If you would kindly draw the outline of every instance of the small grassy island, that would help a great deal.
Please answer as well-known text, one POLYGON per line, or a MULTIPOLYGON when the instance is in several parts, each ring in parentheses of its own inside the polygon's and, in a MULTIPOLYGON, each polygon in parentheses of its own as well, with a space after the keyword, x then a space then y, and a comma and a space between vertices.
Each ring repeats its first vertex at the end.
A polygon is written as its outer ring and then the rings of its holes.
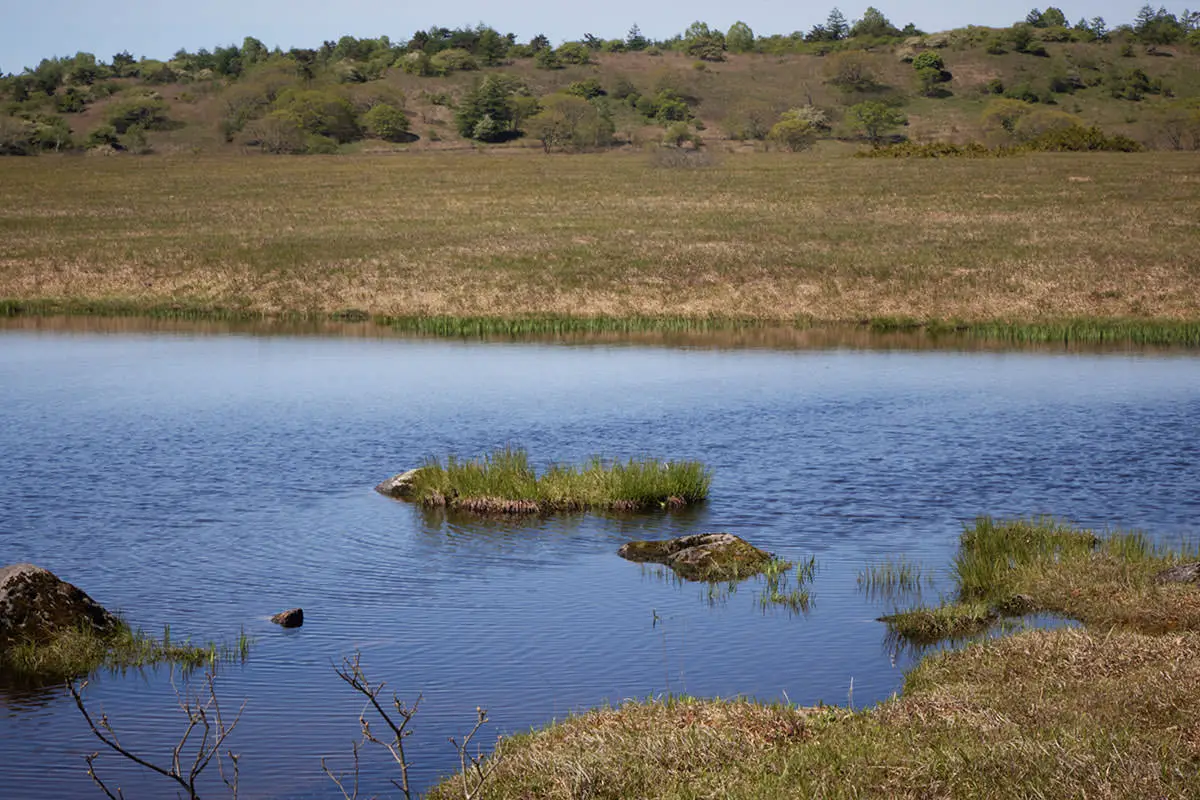
POLYGON ((0 650, 0 676, 21 683, 52 683, 65 679, 88 675, 100 669, 120 670, 166 664, 190 669, 207 667, 216 663, 245 660, 251 642, 244 632, 234 645, 212 643, 196 644, 188 640, 173 642, 169 626, 165 627, 161 639, 120 621, 109 631, 99 631, 86 624, 60 630, 47 640, 27 640, 0 650))
POLYGON ((651 459, 606 462, 596 457, 582 466, 552 465, 539 475, 530 464, 526 450, 507 446, 479 459, 460 460, 452 456, 444 464, 433 458, 413 474, 405 496, 426 507, 447 509, 485 515, 529 515, 592 510, 631 511, 680 508, 703 501, 708 495, 712 475, 703 465, 694 461, 662 461, 651 459))
MULTIPOLYGON (((902 694, 863 711, 825 706, 806 708, 750 701, 677 697, 623 704, 571 716, 544 729, 500 740, 495 770, 477 796, 484 798, 887 797, 1179 797, 1200 795, 1200 731, 1193 712, 1200 695, 1200 584, 1196 550, 1160 548, 1138 533, 1097 534, 1046 520, 981 520, 964 532, 954 568, 959 597, 943 607, 892 616, 888 625, 928 639, 979 628, 972 620, 1044 611, 1070 616, 1086 624, 1083 629, 1032 630, 929 656, 908 674, 902 694), (969 622, 934 630, 921 622, 932 616, 969 622)), ((458 777, 451 777, 428 796, 446 799, 462 793, 458 777)))

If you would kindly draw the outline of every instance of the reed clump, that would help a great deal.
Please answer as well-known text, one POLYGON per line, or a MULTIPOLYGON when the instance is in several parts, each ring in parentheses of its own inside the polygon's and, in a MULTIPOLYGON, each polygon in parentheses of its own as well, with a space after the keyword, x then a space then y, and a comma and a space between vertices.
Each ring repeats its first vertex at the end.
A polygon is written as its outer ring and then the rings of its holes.
POLYGON ((857 580, 858 588, 872 597, 892 598, 907 594, 919 594, 923 587, 932 584, 933 576, 924 570, 921 564, 910 561, 903 555, 898 558, 890 558, 878 563, 867 564, 859 573, 857 580))
POLYGON ((1059 614, 1092 625, 1129 627, 1139 631, 1200 630, 1200 593, 1195 584, 1165 583, 1155 578, 1166 569, 1200 557, 1196 547, 1183 544, 1177 547, 1155 545, 1141 532, 1108 532, 1100 534, 1046 518, 1003 520, 981 517, 963 532, 953 568, 957 594, 936 608, 920 607, 881 617, 895 633, 918 642, 954 638, 982 630, 1001 618, 1041 612, 1059 614))
POLYGON ((165 626, 161 637, 155 637, 122 621, 110 632, 101 632, 88 625, 65 628, 46 641, 26 640, 0 651, 0 672, 21 680, 54 680, 91 674, 99 669, 121 670, 166 664, 192 669, 212 666, 218 663, 244 661, 248 655, 252 640, 243 631, 234 644, 203 643, 173 640, 169 626, 165 626))
POLYGON ((452 456, 444 463, 432 458, 417 471, 412 483, 412 498, 426 507, 443 507, 453 510, 486 515, 529 515, 592 510, 632 511, 680 508, 703 501, 707 497, 712 477, 704 465, 695 461, 663 461, 648 459, 607 462, 597 456, 581 466, 552 464, 539 475, 533 467, 524 448, 505 447, 477 459, 462 460, 452 456))

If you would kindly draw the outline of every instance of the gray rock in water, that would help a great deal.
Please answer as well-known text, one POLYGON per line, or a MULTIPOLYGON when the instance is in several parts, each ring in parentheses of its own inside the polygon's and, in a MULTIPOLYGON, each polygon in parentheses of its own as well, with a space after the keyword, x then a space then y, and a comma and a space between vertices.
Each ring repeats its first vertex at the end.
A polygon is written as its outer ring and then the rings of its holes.
POLYGON ((1200 562, 1192 562, 1175 565, 1156 574, 1153 579, 1155 583, 1200 583, 1200 562))
POLYGON ((375 487, 376 491, 389 497, 405 499, 412 496, 412 487, 413 481, 420 469, 416 468, 396 475, 382 482, 375 487))
POLYGON ((301 608, 294 608, 276 614, 271 617, 271 622, 279 625, 285 628, 293 628, 302 626, 303 622, 303 612, 301 608))
POLYGON ((45 641, 61 630, 86 625, 101 633, 113 632, 119 627, 120 621, 79 588, 60 579, 47 570, 27 562, 0 567, 0 649, 25 640, 45 641))
POLYGON ((739 580, 758 573, 771 561, 771 555, 757 548, 735 535, 727 533, 708 533, 691 535, 660 541, 636 541, 625 544, 618 551, 618 555, 630 561, 660 563, 669 566, 680 576, 690 580, 713 581, 739 580))

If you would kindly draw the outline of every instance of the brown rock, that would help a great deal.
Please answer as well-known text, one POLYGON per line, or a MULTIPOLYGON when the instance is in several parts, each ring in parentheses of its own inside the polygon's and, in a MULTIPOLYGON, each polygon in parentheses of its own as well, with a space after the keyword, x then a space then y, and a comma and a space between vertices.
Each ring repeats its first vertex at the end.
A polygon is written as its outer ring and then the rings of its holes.
POLYGON ((24 640, 46 641, 59 630, 84 625, 90 626, 99 633, 113 632, 119 627, 120 621, 79 588, 56 577, 53 573, 29 563, 19 563, 0 568, 0 649, 24 640))
POLYGON ((275 614, 270 618, 272 622, 286 628, 293 628, 302 626, 303 622, 303 612, 301 608, 294 608, 275 614))
POLYGON ((691 535, 662 541, 636 541, 625 544, 618 551, 618 555, 631 561, 660 563, 669 566, 684 579, 703 581, 721 581, 742 579, 758 573, 773 558, 770 554, 755 547, 739 537, 728 533, 708 533, 691 535))

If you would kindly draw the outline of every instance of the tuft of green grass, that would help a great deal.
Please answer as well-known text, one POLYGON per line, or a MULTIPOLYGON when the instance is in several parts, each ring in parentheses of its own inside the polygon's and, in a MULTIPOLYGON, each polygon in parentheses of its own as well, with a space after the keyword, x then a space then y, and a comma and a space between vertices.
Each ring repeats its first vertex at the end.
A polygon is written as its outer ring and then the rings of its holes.
POLYGON ((772 607, 784 607, 792 613, 807 614, 811 608, 812 596, 807 586, 815 577, 817 566, 815 555, 796 564, 780 559, 772 559, 762 571, 761 576, 766 584, 757 599, 759 605, 764 611, 772 607), (796 585, 793 587, 790 582, 794 573, 796 585))
POLYGON ((933 576, 925 572, 921 564, 908 561, 906 557, 902 556, 897 559, 887 559, 878 564, 872 563, 868 564, 859 573, 857 580, 859 588, 870 596, 891 598, 910 593, 919 594, 923 585, 932 585, 933 576))
POLYGON ((89 625, 63 629, 48 641, 21 641, 0 652, 0 671, 19 679, 51 680, 86 675, 103 668, 117 671, 161 664, 172 664, 188 669, 201 668, 219 663, 246 661, 252 641, 243 630, 234 644, 195 644, 188 640, 180 642, 172 639, 170 627, 165 625, 161 638, 156 638, 121 621, 114 631, 108 634, 99 633, 89 625))
POLYGON ((881 618, 898 637, 915 644, 927 644, 939 641, 965 638, 988 629, 1000 616, 986 604, 955 602, 930 608, 924 607, 894 612, 881 618))
POLYGON ((937 607, 910 609, 882 617, 893 633, 921 644, 944 638, 958 638, 983 629, 1001 618, 1039 612, 1059 614, 1092 625, 1131 627, 1139 631, 1200 630, 1200 590, 1194 585, 1160 584, 1154 576, 1180 562, 1200 560, 1200 550, 1186 542, 1177 547, 1153 545, 1143 532, 1107 532, 1102 535, 1047 518, 999 520, 983 516, 963 532, 952 570, 956 581, 956 598, 937 607))
POLYGON ((478 459, 461 460, 451 455, 444 465, 437 459, 428 460, 413 479, 413 500, 427 507, 440 507, 479 514, 540 514, 601 509, 620 511, 679 508, 703 501, 708 494, 712 476, 703 465, 694 461, 662 461, 651 459, 606 462, 597 457, 582 466, 552 465, 539 476, 530 463, 526 450, 506 446, 478 459))

